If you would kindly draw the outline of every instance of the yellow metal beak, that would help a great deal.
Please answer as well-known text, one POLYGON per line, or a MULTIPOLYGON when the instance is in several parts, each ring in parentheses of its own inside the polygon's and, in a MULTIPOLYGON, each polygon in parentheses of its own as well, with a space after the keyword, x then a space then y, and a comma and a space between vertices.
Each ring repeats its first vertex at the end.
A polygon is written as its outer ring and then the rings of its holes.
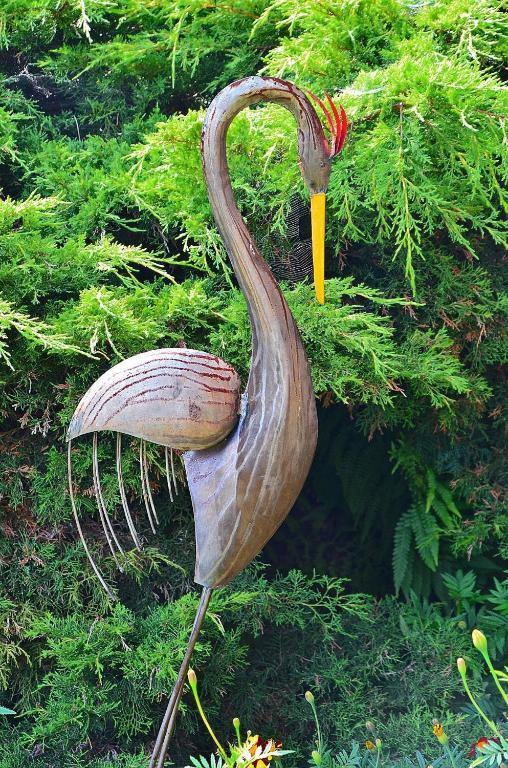
POLYGON ((323 305, 325 301, 324 282, 325 230, 325 211, 326 195, 323 191, 311 196, 311 217, 312 239, 313 270, 315 291, 317 302, 323 305))

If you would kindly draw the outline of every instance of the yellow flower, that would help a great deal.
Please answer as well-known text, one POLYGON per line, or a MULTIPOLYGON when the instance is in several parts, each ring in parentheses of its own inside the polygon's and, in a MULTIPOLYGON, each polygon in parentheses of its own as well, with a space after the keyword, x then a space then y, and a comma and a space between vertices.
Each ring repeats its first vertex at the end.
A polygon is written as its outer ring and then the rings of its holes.
POLYGON ((260 758, 252 761, 253 768, 268 768, 269 763, 273 758, 273 754, 282 747, 282 743, 271 739, 267 741, 262 741, 258 735, 253 736, 249 734, 244 744, 244 755, 249 761, 253 758, 260 758))
POLYGON ((433 726, 433 732, 441 745, 447 745, 449 740, 447 735, 444 730, 442 724, 436 721, 433 726))
POLYGON ((367 740, 366 739, 365 744, 366 749, 371 750, 371 751, 376 749, 376 745, 371 740, 367 740))

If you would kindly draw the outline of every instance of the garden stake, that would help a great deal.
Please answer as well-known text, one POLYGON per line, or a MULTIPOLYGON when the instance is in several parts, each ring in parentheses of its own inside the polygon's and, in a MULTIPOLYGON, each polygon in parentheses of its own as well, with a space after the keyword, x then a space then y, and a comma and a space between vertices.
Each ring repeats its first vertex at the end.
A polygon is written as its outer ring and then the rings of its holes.
POLYGON ((203 169, 211 207, 240 287, 247 301, 252 332, 251 368, 245 392, 240 393, 240 378, 233 367, 209 353, 183 348, 162 349, 142 353, 121 362, 98 379, 80 401, 68 429, 69 493, 78 530, 93 568, 108 594, 112 595, 83 538, 74 499, 71 466, 72 439, 94 432, 94 477, 100 517, 110 547, 119 546, 110 528, 98 476, 96 432, 107 430, 117 433, 117 472, 123 510, 136 548, 142 547, 128 504, 122 477, 121 434, 140 438, 139 458, 144 504, 150 525, 154 531, 158 522, 149 486, 145 441, 165 447, 168 491, 177 493, 172 451, 182 452, 195 518, 196 554, 195 581, 204 588, 187 649, 151 758, 150 768, 163 766, 191 656, 213 589, 225 585, 252 561, 283 522, 301 490, 313 458, 317 440, 317 414, 308 361, 296 324, 276 281, 253 240, 234 201, 226 156, 226 135, 231 121, 244 108, 262 101, 276 103, 290 110, 297 122, 300 166, 311 200, 314 282, 317 301, 324 304, 325 199, 333 157, 343 149, 348 120, 327 95, 328 109, 318 97, 312 97, 323 110, 332 133, 329 143, 310 99, 292 84, 276 78, 249 77, 230 84, 215 97, 206 114, 202 134, 203 169))

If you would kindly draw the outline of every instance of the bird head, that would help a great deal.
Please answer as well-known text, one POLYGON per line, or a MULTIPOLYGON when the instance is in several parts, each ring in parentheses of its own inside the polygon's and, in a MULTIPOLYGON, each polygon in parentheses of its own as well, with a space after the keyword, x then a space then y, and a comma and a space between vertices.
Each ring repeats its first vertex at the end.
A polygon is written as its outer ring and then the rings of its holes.
POLYGON ((316 298, 320 304, 324 304, 324 262, 325 240, 325 212, 326 196, 332 161, 341 151, 345 143, 347 128, 347 120, 345 112, 341 105, 338 109, 329 95, 325 94, 328 106, 317 96, 309 92, 309 94, 322 111, 330 129, 330 139, 326 138, 320 123, 317 135, 314 135, 312 145, 300 152, 300 165, 303 177, 310 194, 311 206, 312 241, 313 267, 316 298))

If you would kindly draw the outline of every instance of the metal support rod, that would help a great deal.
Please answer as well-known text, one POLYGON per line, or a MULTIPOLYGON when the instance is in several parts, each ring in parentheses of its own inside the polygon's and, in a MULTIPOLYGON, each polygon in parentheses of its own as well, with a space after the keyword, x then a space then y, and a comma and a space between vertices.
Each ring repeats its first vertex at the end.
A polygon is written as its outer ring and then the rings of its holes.
POLYGON ((163 768, 166 754, 175 723, 178 708, 191 658, 210 600, 213 589, 209 587, 204 587, 201 596, 185 655, 180 668, 177 679, 162 722, 151 758, 149 768, 163 768))

